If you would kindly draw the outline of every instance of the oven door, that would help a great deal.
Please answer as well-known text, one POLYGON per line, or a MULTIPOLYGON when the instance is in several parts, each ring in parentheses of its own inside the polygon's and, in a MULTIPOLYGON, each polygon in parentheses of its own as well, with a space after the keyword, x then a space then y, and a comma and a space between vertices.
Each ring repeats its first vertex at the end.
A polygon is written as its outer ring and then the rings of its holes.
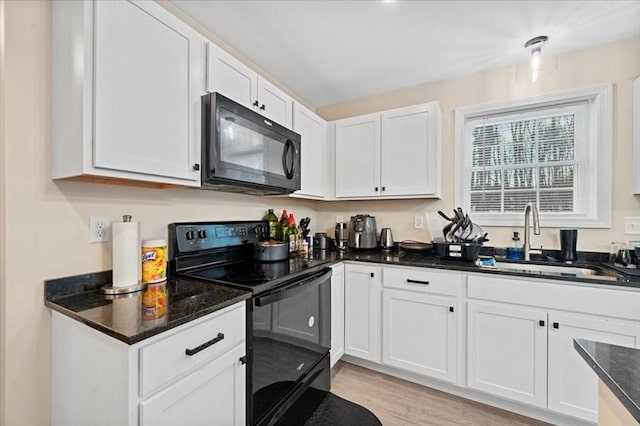
POLYGON ((314 367, 330 352, 330 286, 331 270, 327 267, 321 271, 305 278, 298 279, 274 290, 250 299, 248 312, 249 334, 248 404, 249 414, 253 424, 263 423, 268 418, 281 406, 296 387, 300 389, 300 384, 314 367))
POLYGON ((205 167, 203 171, 203 184, 237 184, 251 187, 265 186, 279 193, 289 193, 300 189, 300 150, 301 136, 296 133, 217 93, 203 95, 204 145, 203 143, 205 167))

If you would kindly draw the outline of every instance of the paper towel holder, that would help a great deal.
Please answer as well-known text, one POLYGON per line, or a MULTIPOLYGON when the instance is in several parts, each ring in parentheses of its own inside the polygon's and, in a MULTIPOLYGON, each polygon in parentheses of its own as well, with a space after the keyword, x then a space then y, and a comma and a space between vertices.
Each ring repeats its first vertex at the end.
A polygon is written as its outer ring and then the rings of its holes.
MULTIPOLYGON (((111 284, 107 284, 101 287, 101 290, 103 294, 111 296, 123 295, 131 293, 138 292, 143 290, 147 287, 147 283, 140 281, 137 283, 129 286, 115 287, 111 284)), ((130 215, 122 215, 123 222, 131 222, 132 216, 130 215)))

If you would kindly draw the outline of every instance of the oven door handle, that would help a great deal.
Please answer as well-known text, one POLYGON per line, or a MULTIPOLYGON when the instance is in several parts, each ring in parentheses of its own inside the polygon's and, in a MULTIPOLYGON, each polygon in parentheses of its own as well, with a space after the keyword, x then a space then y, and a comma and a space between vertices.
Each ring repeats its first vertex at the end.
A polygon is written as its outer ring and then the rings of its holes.
POLYGON ((256 298, 255 303, 256 306, 265 306, 288 298, 317 286, 332 276, 330 268, 329 270, 323 270, 299 282, 296 282, 290 285, 279 288, 272 292, 256 298))

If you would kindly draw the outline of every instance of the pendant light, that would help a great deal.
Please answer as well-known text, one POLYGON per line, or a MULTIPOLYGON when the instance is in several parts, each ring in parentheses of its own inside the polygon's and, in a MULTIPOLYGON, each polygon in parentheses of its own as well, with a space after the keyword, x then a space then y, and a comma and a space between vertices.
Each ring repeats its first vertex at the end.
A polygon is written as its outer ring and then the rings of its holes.
POLYGON ((541 47, 549 40, 548 36, 543 35, 532 38, 525 43, 524 47, 531 50, 531 61, 532 79, 532 83, 537 81, 540 65, 541 47))

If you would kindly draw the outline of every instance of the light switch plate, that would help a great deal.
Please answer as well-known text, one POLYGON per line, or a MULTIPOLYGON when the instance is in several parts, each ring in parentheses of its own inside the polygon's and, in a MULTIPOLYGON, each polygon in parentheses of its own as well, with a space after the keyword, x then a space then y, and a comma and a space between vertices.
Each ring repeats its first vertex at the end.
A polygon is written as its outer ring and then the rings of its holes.
POLYGON ((417 216, 414 216, 414 228, 417 229, 423 229, 424 227, 424 216, 419 215, 415 215, 417 216))
POLYGON ((625 234, 638 235, 640 235, 640 216, 635 216, 637 217, 625 217, 624 220, 624 224, 625 234))

